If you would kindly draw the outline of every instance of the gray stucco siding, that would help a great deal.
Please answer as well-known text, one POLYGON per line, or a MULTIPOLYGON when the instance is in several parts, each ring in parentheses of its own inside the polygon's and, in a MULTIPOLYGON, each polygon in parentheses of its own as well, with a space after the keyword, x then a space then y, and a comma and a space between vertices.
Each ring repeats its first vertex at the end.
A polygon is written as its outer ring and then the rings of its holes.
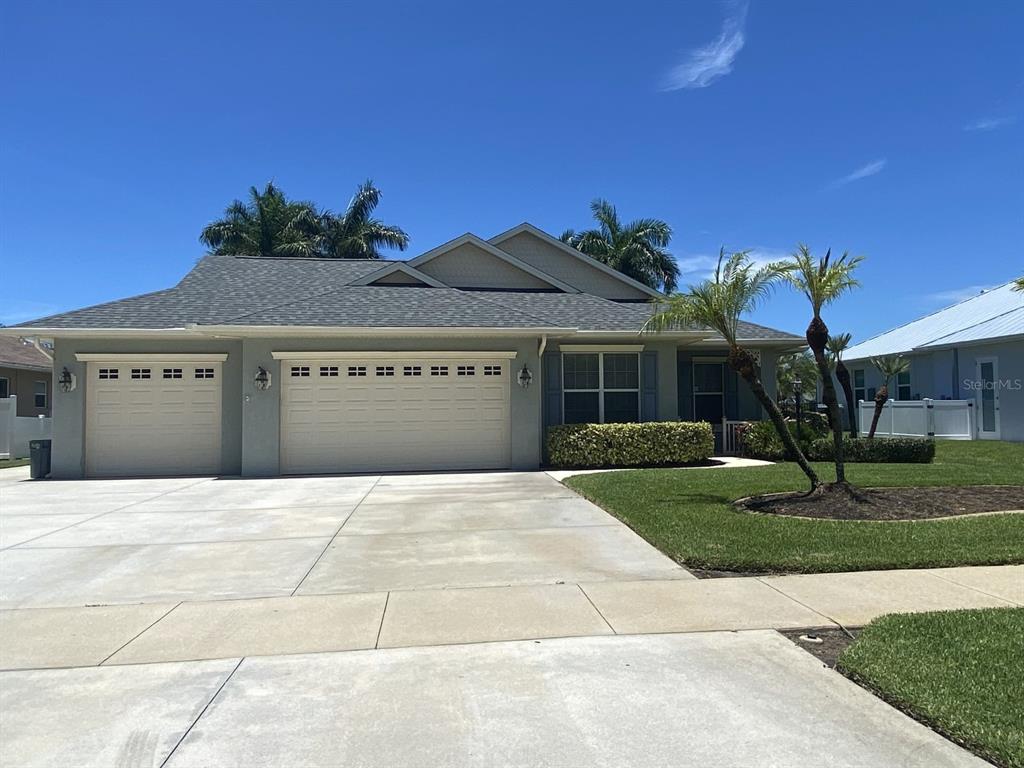
POLYGON ((90 384, 87 372, 87 363, 78 361, 75 355, 83 353, 138 354, 220 353, 228 355, 222 366, 221 445, 221 470, 224 475, 240 474, 242 466, 242 410, 238 393, 241 389, 242 353, 241 343, 233 340, 173 340, 58 338, 54 340, 54 370, 66 368, 77 377, 77 387, 68 394, 58 388, 53 394, 51 476, 56 479, 83 478, 85 463, 86 395, 90 384))

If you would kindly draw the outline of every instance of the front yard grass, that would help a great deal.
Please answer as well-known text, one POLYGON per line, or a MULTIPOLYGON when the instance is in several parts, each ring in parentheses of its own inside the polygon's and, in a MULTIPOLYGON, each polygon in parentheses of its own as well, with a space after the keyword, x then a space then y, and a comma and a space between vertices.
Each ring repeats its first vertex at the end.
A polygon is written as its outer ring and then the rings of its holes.
POLYGON ((1024 633, 1024 608, 995 609, 890 615, 872 621, 838 659, 839 670, 897 707, 982 756, 1000 765, 1024 768, 1024 655, 1020 644, 1024 633))
MULTIPOLYGON (((758 494, 807 489, 806 479, 793 463, 761 467, 708 469, 652 469, 580 475, 567 479, 566 484, 626 523, 649 542, 680 563, 698 568, 746 572, 820 572, 1024 563, 1024 515, 992 515, 933 521, 889 522, 815 520, 751 514, 732 506, 735 499, 758 494)), ((999 442, 939 442, 933 464, 847 464, 848 479, 859 486, 1021 485, 1024 481, 1024 445, 999 442)), ((832 464, 816 464, 820 477, 827 479, 833 471, 832 464)))

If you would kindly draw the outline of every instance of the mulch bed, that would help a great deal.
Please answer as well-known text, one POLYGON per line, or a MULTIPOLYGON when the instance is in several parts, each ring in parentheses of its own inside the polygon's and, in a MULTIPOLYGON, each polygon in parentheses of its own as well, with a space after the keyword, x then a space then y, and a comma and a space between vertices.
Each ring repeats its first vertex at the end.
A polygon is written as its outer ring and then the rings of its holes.
POLYGON ((848 628, 845 632, 842 628, 831 628, 776 630, 798 646, 819 659, 824 665, 834 669, 839 656, 845 648, 851 644, 860 631, 860 628, 848 628), (819 638, 820 643, 807 642, 804 638, 819 638))
POLYGON ((918 520, 1001 511, 1024 510, 1024 486, 967 486, 963 487, 904 487, 860 489, 862 500, 858 500, 847 494, 837 492, 814 495, 792 493, 754 497, 737 502, 742 508, 760 513, 812 518, 842 520, 918 520))

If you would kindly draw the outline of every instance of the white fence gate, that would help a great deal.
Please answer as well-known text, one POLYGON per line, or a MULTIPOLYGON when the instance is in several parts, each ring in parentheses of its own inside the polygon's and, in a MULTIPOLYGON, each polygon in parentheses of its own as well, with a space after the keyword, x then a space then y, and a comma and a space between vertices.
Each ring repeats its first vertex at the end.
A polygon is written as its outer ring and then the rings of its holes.
POLYGON ((37 439, 50 439, 52 434, 52 419, 48 417, 17 417, 17 396, 12 396, 7 398, 0 398, 0 458, 26 458, 29 454, 29 441, 37 439))
MULTIPOLYGON (((940 400, 924 399, 917 401, 888 401, 883 408, 875 433, 875 437, 933 437, 937 439, 975 440, 974 402, 966 400, 940 400)), ((874 401, 858 401, 859 432, 863 437, 868 434, 875 410, 874 401)))

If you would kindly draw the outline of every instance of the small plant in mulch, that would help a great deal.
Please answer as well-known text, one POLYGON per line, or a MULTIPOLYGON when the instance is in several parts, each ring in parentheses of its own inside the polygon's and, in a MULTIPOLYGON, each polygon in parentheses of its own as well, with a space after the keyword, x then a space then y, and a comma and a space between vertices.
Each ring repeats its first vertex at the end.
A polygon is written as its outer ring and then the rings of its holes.
POLYGON ((742 508, 754 512, 787 516, 840 520, 922 520, 990 512, 1024 511, 1024 486, 957 486, 953 487, 901 487, 856 489, 855 493, 781 493, 741 499, 735 503, 742 508))

